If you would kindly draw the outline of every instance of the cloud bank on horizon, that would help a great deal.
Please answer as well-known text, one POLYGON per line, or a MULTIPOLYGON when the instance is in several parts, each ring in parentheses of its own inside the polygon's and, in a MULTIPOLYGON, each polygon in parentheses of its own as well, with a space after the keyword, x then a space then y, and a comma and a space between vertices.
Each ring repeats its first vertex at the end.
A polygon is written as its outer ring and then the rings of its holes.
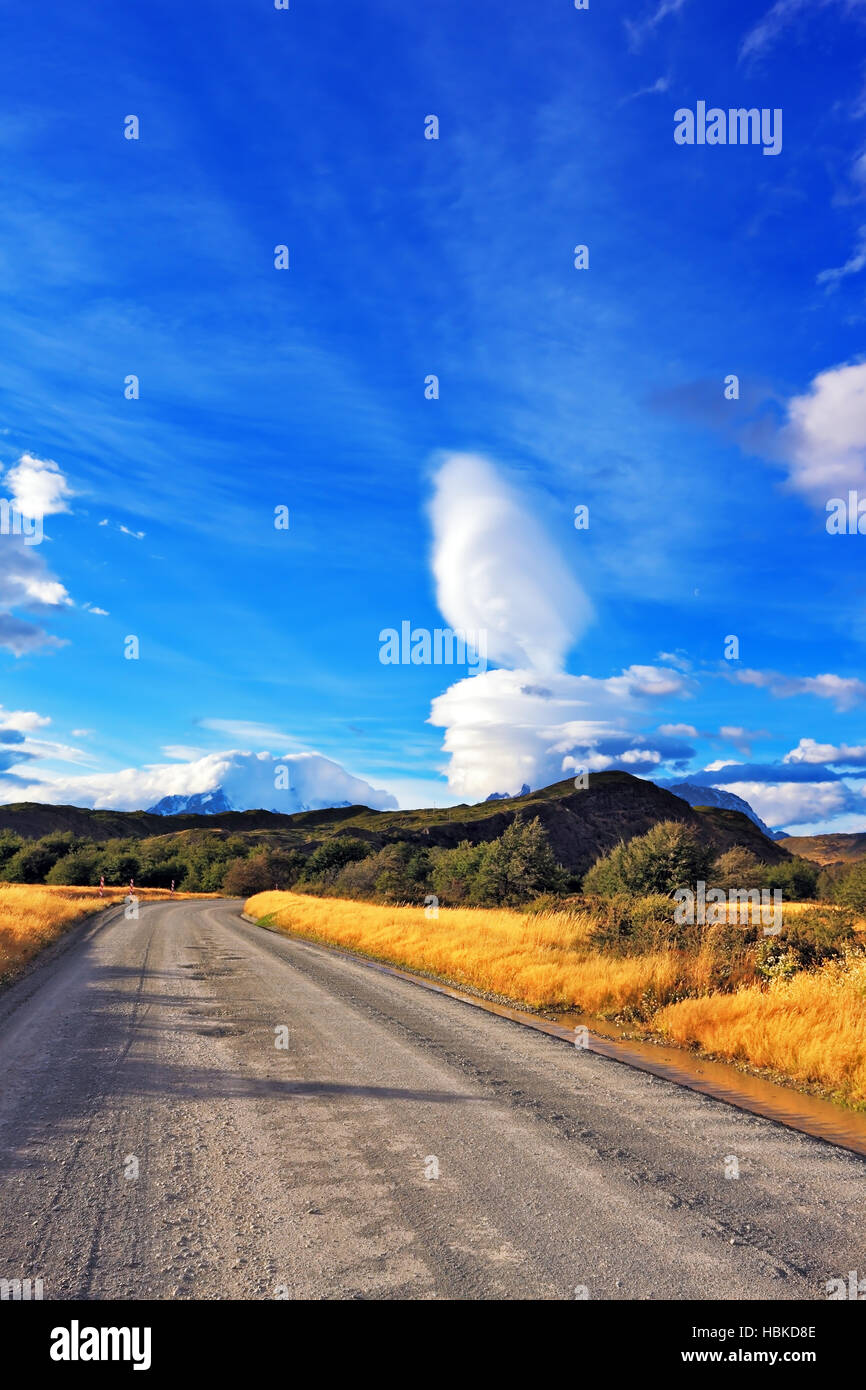
POLYGON ((378 810, 397 809, 396 798, 318 754, 290 752, 282 755, 236 750, 206 754, 198 758, 115 771, 28 782, 22 777, 13 797, 7 793, 3 799, 125 810, 147 809, 167 797, 185 797, 221 791, 233 810, 262 809, 286 814, 347 804, 362 804, 378 810))

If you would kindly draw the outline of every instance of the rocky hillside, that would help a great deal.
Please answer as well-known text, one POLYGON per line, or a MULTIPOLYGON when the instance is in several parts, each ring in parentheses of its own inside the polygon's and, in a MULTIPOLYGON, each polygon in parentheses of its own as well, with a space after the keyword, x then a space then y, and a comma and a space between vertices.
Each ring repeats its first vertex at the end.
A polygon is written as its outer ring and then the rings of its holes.
POLYGON ((619 842, 646 832, 659 821, 676 820, 692 826, 701 839, 721 852, 735 845, 747 846, 762 862, 776 863, 789 857, 787 845, 767 839, 747 815, 724 808, 693 808, 677 796, 651 782, 620 772, 590 774, 588 788, 575 790, 572 778, 518 797, 453 807, 404 811, 375 811, 360 806, 338 807, 287 816, 265 811, 170 815, 142 811, 122 812, 29 803, 0 807, 0 829, 10 829, 31 840, 55 831, 68 831, 99 842, 117 838, 145 839, 193 833, 245 835, 254 841, 307 851, 337 834, 367 839, 377 848, 391 842, 406 840, 429 846, 452 847, 464 839, 476 844, 497 838, 516 816, 541 819, 557 859, 573 873, 582 873, 619 842))

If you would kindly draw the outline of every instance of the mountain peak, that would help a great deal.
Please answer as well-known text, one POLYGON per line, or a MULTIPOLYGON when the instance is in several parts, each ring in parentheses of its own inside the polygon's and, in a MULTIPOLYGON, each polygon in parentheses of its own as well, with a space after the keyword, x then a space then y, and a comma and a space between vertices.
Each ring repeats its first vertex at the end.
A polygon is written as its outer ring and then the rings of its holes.
POLYGON ((747 816, 771 840, 782 838, 786 832, 772 830, 763 821, 746 800, 733 793, 714 787, 687 782, 677 784, 659 783, 691 806, 710 806, 739 811, 747 816))

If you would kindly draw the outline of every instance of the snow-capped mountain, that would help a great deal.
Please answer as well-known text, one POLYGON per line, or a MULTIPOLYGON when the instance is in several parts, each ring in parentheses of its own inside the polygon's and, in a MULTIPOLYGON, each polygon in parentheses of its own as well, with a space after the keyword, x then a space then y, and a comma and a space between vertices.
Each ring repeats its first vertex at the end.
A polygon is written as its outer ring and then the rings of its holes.
POLYGON ((733 793, 713 787, 684 782, 679 784, 658 783, 685 801, 691 806, 713 806, 738 811, 748 816, 769 839, 774 840, 782 838, 788 833, 783 830, 773 830, 764 823, 747 801, 733 793))
POLYGON ((519 792, 513 794, 504 792, 502 793, 491 793, 485 799, 487 802, 501 800, 512 799, 513 796, 519 797, 530 794, 530 786, 524 782, 519 792))
POLYGON ((218 787, 214 791, 187 795, 166 795, 153 805, 146 808, 149 813, 161 815, 190 814, 214 814, 239 809, 230 803, 222 788, 218 787))
POLYGON ((338 764, 318 754, 292 753, 277 757, 267 753, 232 752, 218 755, 207 755, 196 763, 161 767, 164 794, 149 804, 150 812, 162 815, 191 814, 215 814, 228 811, 267 810, 283 814, 363 804, 374 809, 396 809, 398 803, 393 796, 350 774, 338 764))

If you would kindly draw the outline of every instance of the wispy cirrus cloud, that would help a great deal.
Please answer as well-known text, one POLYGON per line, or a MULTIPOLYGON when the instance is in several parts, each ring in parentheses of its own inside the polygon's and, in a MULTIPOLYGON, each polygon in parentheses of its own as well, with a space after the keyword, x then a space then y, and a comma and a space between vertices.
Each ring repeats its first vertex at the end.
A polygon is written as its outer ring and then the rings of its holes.
POLYGON ((817 10, 830 7, 839 8, 847 15, 863 14, 866 0, 776 0, 759 21, 748 30, 740 45, 739 54, 740 61, 747 61, 765 53, 788 30, 800 19, 814 15, 817 10))
POLYGON ((640 20, 624 20, 624 25, 628 36, 629 46, 633 51, 637 51, 652 34, 666 18, 680 14, 688 0, 659 0, 659 3, 640 20))
POLYGON ((196 721, 199 727, 210 730, 253 747, 277 746, 301 748, 302 744, 296 737, 272 726, 260 722, 236 719, 214 718, 208 717, 196 721))
POLYGON ((834 290, 842 280, 850 276, 858 274, 866 267, 866 227, 860 227, 858 239, 855 249, 841 267, 822 270, 817 274, 816 283, 825 285, 828 290, 834 290))

